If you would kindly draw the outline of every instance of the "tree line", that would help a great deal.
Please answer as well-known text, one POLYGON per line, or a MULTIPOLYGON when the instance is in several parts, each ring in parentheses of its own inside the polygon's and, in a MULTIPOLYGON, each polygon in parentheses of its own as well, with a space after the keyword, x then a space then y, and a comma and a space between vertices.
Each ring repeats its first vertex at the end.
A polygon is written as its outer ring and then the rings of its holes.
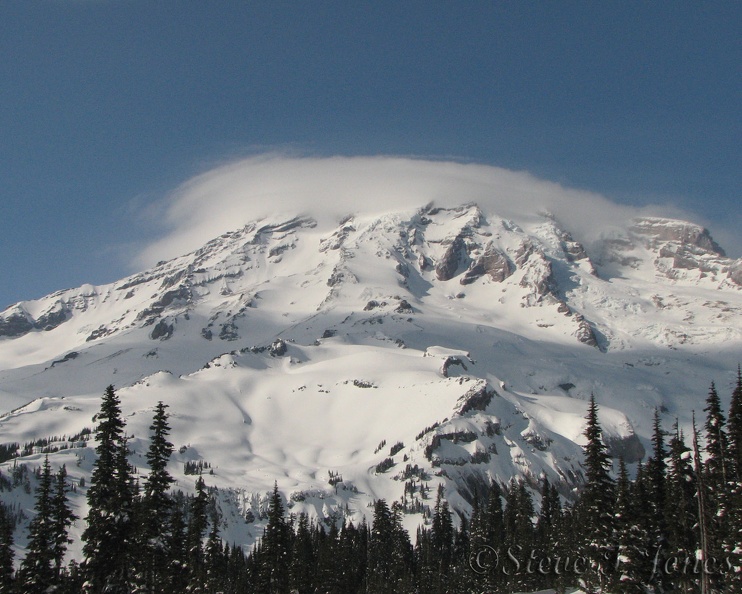
POLYGON ((173 480, 166 468, 172 452, 166 406, 160 401, 155 408, 147 459, 150 471, 141 488, 135 481, 118 397, 111 385, 105 390, 95 434, 97 456, 87 494, 89 510, 83 535, 83 558, 63 566, 70 524, 76 519, 67 502, 69 487, 64 466, 53 476, 47 457, 39 471, 34 517, 30 523, 27 552, 16 573, 13 569, 13 523, 6 508, 0 505, 0 592, 113 593, 382 593, 511 592, 580 586, 588 593, 742 592, 742 374, 739 370, 727 417, 713 383, 706 398, 704 426, 685 436, 676 421, 669 432, 662 428, 658 410, 654 417, 651 458, 637 466, 633 479, 621 459, 615 469, 603 439, 596 400, 591 398, 586 418, 583 484, 574 496, 566 497, 543 476, 535 486, 514 477, 508 484, 491 483, 486 497, 474 498, 471 513, 454 516, 440 486, 426 523, 418 528, 413 542, 404 527, 402 504, 375 500, 372 523, 320 523, 303 514, 288 516, 277 486, 272 490, 264 533, 249 555, 236 545, 223 542, 219 532, 219 515, 211 493, 199 476, 195 496, 171 491, 173 480))

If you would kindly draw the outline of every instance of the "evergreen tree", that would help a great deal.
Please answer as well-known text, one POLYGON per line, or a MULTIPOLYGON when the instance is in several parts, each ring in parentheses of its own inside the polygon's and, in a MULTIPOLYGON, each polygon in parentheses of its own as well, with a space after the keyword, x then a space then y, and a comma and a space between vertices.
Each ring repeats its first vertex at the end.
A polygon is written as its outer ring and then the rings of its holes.
MULTIPOLYGON (((661 426, 659 411, 656 407, 654 412, 652 442, 653 448, 653 455, 648 461, 646 467, 646 473, 649 491, 650 512, 648 516, 650 523, 648 527, 649 539, 647 543, 659 562, 665 563, 663 556, 667 548, 667 534, 665 518, 666 510, 666 480, 667 466, 666 461, 667 453, 664 440, 664 433, 661 426)), ((661 591, 665 591, 665 572, 655 572, 652 578, 655 588, 661 591)))
POLYGON ((0 592, 11 592, 13 583, 13 560, 14 554, 13 547, 14 541, 13 537, 14 529, 14 524, 9 515, 7 509, 4 504, 0 503, 0 592))
POLYGON ((707 484, 712 491, 718 494, 724 491, 727 481, 727 474, 730 470, 728 457, 729 451, 729 442, 725 427, 726 421, 722 411, 719 397, 713 382, 712 382, 706 402, 705 410, 707 414, 705 426, 706 434, 706 450, 705 471, 707 484))
POLYGON ((443 497, 443 485, 439 485, 430 531, 422 527, 418 529, 415 553, 418 586, 424 591, 433 593, 444 592, 448 590, 447 586, 453 563, 454 529, 448 504, 443 497))
POLYGON ((619 593, 641 592, 644 584, 649 578, 648 535, 646 518, 649 514, 644 506, 648 505, 649 497, 645 484, 643 467, 639 465, 637 482, 631 484, 624 460, 620 458, 618 479, 616 485, 616 498, 614 519, 615 539, 617 549, 614 563, 610 570, 610 590, 619 593))
POLYGON ((671 578, 679 592, 692 592, 698 589, 697 581, 692 572, 684 570, 685 559, 694 559, 698 544, 695 528, 698 521, 698 508, 695 500, 696 486, 696 478, 692 466, 691 451, 684 442, 683 435, 676 420, 674 424, 669 445, 669 455, 667 489, 668 504, 665 512, 668 540, 668 558, 678 561, 671 568, 671 578))
POLYGON ((729 519, 724 541, 724 552, 731 566, 727 585, 730 591, 742 591, 742 372, 738 366, 736 384, 732 394, 728 422, 729 454, 731 470, 728 480, 728 491, 727 502, 729 519))
POLYGON ((224 580, 227 570, 227 559, 224 554, 219 528, 220 515, 217 506, 213 505, 211 512, 211 527, 205 549, 206 583, 206 592, 216 592, 223 591, 226 584, 224 580))
MULTIPOLYGON (((541 495, 541 506, 536 524, 534 540, 534 549, 539 559, 554 559, 557 554, 558 529, 561 517, 561 506, 559 494, 555 486, 549 482, 548 478, 544 475, 542 480, 541 495)), ((551 577, 538 572, 534 574, 536 579, 536 587, 543 588, 551 585, 551 577)))
POLYGON ((190 514, 186 538, 187 548, 188 592, 202 592, 205 584, 205 572, 203 540, 208 526, 207 511, 209 499, 203 479, 200 475, 196 482, 196 494, 190 504, 190 514))
POLYGON ((343 579, 340 584, 342 592, 361 592, 365 589, 364 584, 367 565, 369 532, 365 520, 357 527, 350 523, 343 529, 340 535, 340 545, 341 557, 345 565, 342 571, 343 579))
MULTIPOLYGON (((705 443, 706 457, 704 464, 704 482, 707 511, 707 530, 709 559, 721 560, 723 556, 725 541, 729 539, 731 501, 728 483, 732 473, 729 455, 729 443, 726 431, 726 420, 722 411, 719 397, 713 382, 712 382, 706 402, 705 412, 707 413, 705 425, 706 445, 705 443)), ((719 580, 712 576, 712 586, 719 586, 719 580)))
POLYGON ((469 523, 463 514, 460 518, 460 525, 454 536, 453 558, 454 558, 452 575, 450 581, 450 591, 459 592, 471 591, 473 584, 473 579, 476 574, 472 570, 470 562, 470 556, 471 552, 469 523))
POLYGON ((610 549, 613 531, 613 522, 614 482, 610 475, 610 470, 612 465, 602 438, 602 430, 598 417, 598 407, 592 394, 586 419, 587 423, 584 434, 587 439, 584 464, 586 475, 586 482, 580 495, 579 508, 580 523, 583 529, 583 544, 590 566, 584 575, 583 585, 588 592, 605 587, 605 576, 601 569, 604 559, 611 557, 610 549))
POLYGON ((165 536, 165 549, 167 553, 167 560, 166 583, 162 590, 169 592, 184 592, 188 584, 188 546, 187 529, 185 517, 186 507, 186 500, 182 491, 174 493, 172 504, 172 511, 169 524, 169 532, 165 536))
POLYGON ((126 457, 128 453, 124 431, 125 424, 121 417, 120 402, 113 386, 108 386, 104 393, 100 411, 97 416, 99 423, 96 429, 97 454, 87 495, 89 510, 86 529, 82 535, 84 560, 81 568, 85 576, 84 591, 93 593, 104 592, 114 594, 131 592, 132 588, 130 571, 133 486, 130 467, 126 457))
POLYGON ((170 430, 165 406, 161 400, 156 406, 152 425, 150 426, 151 436, 150 445, 146 455, 150 470, 144 484, 144 491, 140 507, 140 520, 139 537, 141 544, 141 550, 138 556, 139 573, 139 583, 144 585, 146 591, 159 591, 167 581, 168 556, 167 539, 172 511, 172 500, 169 494, 169 489, 174 480, 167 470, 167 465, 173 450, 173 444, 167 440, 170 430))
POLYGON ((248 574, 248 563, 245 555, 242 549, 236 545, 231 545, 227 567, 227 571, 229 578, 229 583, 227 588, 225 594, 241 594, 254 591, 250 585, 248 574))
POLYGON ((340 555, 339 531, 335 522, 331 522, 328 531, 317 526, 316 543, 317 543, 316 550, 317 561, 316 572, 316 583, 320 585, 321 589, 328 594, 342 594, 343 590, 341 585, 342 581, 341 575, 344 569, 340 555))
POLYGON ((53 482, 48 455, 44 461, 40 478, 36 491, 35 516, 29 526, 29 534, 28 551, 21 565, 19 576, 19 584, 22 591, 30 594, 46 592, 54 586, 55 579, 54 556, 55 534, 52 500, 52 486, 53 482))
MULTIPOLYGON (((492 481, 488 493, 482 522, 484 526, 484 543, 504 558, 507 545, 506 541, 505 516, 503 508, 503 490, 496 481, 492 481)), ((485 576, 483 585, 488 589, 495 589, 502 583, 504 575, 499 567, 495 564, 495 560, 491 554, 493 550, 487 549, 489 560, 486 562, 489 568, 485 576)))
POLYGON ((368 591, 380 594, 393 594, 405 592, 409 587, 410 569, 412 553, 407 534, 402 527, 399 516, 395 511, 391 510, 384 499, 376 500, 374 508, 374 518, 368 546, 368 562, 367 585, 368 591))
POLYGON ((731 461, 735 472, 737 481, 742 483, 742 369, 738 365, 736 384, 732 394, 728 422, 728 435, 731 461))
POLYGON ((451 566, 453 550, 453 525, 450 512, 447 501, 443 498, 443 485, 440 485, 438 489, 430 536, 433 556, 433 561, 436 572, 436 580, 438 588, 442 590, 451 566))
POLYGON ((259 571, 261 586, 268 592, 280 594, 289 591, 289 571, 291 556, 291 529, 286 520, 284 508, 279 491, 275 482, 268 513, 268 521, 261 540, 260 567, 259 571))
POLYGON ((296 531, 293 542, 290 570, 290 576, 291 588, 301 594, 305 594, 313 592, 315 587, 315 567, 317 562, 312 541, 312 534, 308 516, 304 513, 299 515, 296 531))
POLYGON ((561 511, 561 507, 558 492, 553 484, 552 486, 545 474, 542 480, 541 497, 541 507, 536 525, 535 544, 542 555, 550 556, 552 551, 552 535, 558 522, 561 511))
POLYGON ((484 523, 485 529, 485 541, 491 546, 495 548, 501 547, 504 543, 505 528, 502 501, 502 490, 499 484, 493 480, 488 493, 484 523))
POLYGON ((55 572, 55 580, 59 584, 62 572, 62 565, 68 544, 72 543, 72 539, 69 536, 68 531, 73 522, 78 519, 71 509, 69 505, 67 494, 70 488, 67 482, 67 475, 66 466, 62 465, 58 471, 55 478, 55 487, 51 502, 52 508, 53 534, 53 543, 52 547, 55 572))
MULTIPOLYGON (((693 413, 693 452, 694 468, 696 476, 696 500, 698 507, 698 519, 699 549, 697 553, 697 557, 703 566, 710 560, 713 549, 713 539, 711 535, 712 531, 710 527, 712 520, 710 509, 708 491, 706 484, 706 474, 703 470, 699 442, 699 435, 695 419, 695 413, 693 413)), ((702 593, 708 593, 712 587, 711 577, 706 571, 701 571, 699 578, 702 593)))
POLYGON ((521 565, 526 564, 534 544, 535 532, 533 522, 535 512, 531 495, 524 482, 513 478, 510 482, 506 495, 506 505, 504 513, 504 525, 506 550, 502 551, 505 556, 502 561, 508 566, 506 582, 510 590, 517 591, 533 589, 534 574, 528 574, 521 565), (517 559, 517 563, 508 559, 510 553, 517 559))

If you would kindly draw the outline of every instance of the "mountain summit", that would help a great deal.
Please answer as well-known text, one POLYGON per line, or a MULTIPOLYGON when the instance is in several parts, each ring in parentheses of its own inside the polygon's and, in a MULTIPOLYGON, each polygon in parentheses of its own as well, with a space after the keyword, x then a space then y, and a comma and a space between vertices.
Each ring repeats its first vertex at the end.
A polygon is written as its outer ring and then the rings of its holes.
MULTIPOLYGON (((434 206, 385 214, 348 216, 329 231, 309 216, 257 220, 212 240, 198 250, 106 286, 88 285, 13 305, 0 314, 0 429, 5 443, 42 443, 76 480, 89 478, 95 444, 68 438, 91 429, 104 387, 116 383, 127 419, 133 463, 146 474, 147 427, 157 400, 169 404, 176 453, 170 465, 182 488, 190 488, 189 465, 200 464, 212 470, 207 483, 221 488, 222 504, 233 513, 225 539, 249 543, 258 537, 267 494, 276 481, 293 511, 307 511, 319 518, 362 517, 376 498, 402 502, 410 527, 421 521, 427 493, 441 483, 453 509, 467 514, 473 497, 492 479, 505 482, 517 474, 534 484, 543 473, 567 495, 582 478, 581 446, 587 402, 593 393, 601 405, 601 420, 612 454, 634 462, 644 457, 654 408, 686 425, 713 378, 722 386, 738 363, 742 341, 742 260, 728 259, 706 229, 684 221, 645 217, 584 243, 573 237, 569 222, 546 212, 511 221, 472 203, 446 209, 434 206)), ((23 456, 38 465, 42 448, 30 446, 23 456)), ((84 497, 77 497, 78 515, 85 516, 84 497)))

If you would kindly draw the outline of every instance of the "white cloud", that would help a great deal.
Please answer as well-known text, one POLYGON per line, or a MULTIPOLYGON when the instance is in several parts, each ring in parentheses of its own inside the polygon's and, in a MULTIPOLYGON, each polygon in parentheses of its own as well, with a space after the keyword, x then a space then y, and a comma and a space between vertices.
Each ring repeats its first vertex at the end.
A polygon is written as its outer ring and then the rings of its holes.
POLYGON ((164 237, 143 248, 136 258, 136 266, 149 266, 156 262, 189 252, 222 233, 239 228, 248 222, 274 215, 310 214, 323 226, 330 227, 347 214, 369 213, 413 209, 431 202, 441 206, 453 206, 475 201, 483 210, 521 223, 537 212, 547 210, 554 214, 576 238, 589 242, 600 230, 618 225, 640 214, 668 214, 668 208, 637 208, 617 204, 598 194, 564 187, 556 183, 541 180, 529 174, 486 165, 394 157, 360 157, 296 158, 274 153, 248 158, 219 167, 189 180, 157 206, 166 227, 164 237))

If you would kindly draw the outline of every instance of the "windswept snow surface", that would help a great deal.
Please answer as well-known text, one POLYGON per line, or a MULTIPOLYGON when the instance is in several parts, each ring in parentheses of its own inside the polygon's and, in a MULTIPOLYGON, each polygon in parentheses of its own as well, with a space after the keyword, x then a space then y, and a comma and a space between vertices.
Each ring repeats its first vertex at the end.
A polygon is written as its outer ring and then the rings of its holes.
MULTIPOLYGON (((704 229, 679 221, 646 218, 584 246, 572 238, 568 222, 532 213, 515 222, 471 205, 348 218, 330 230, 308 217, 257 221, 212 240, 203 248, 107 286, 84 286, 12 306, 0 314, 0 441, 5 444, 51 438, 53 466, 65 464, 74 482, 89 485, 95 442, 71 437, 94 427, 103 389, 112 382, 118 389, 133 451, 132 462, 145 477, 149 427, 156 401, 168 403, 175 451, 169 468, 181 489, 192 491, 194 477, 183 474, 185 462, 207 462, 206 483, 218 487, 224 538, 248 547, 261 535, 268 493, 276 482, 292 513, 303 511, 327 521, 368 517, 375 498, 404 503, 406 527, 413 534, 440 483, 454 511, 467 515, 473 495, 491 480, 505 482, 517 474, 533 485, 545 474, 569 498, 582 476, 582 432, 590 393, 598 398, 601 424, 612 452, 634 462, 644 456, 655 408, 668 428, 675 418, 687 428, 693 410, 700 410, 712 379, 727 398, 742 351, 742 263, 726 258, 704 229)), ((18 488, 0 495, 32 515, 33 497, 18 488)), ((38 446, 22 458, 0 465, 4 475, 15 462, 38 466, 44 456, 38 446)), ((73 496, 76 513, 84 518, 86 486, 79 486, 73 496)), ((80 555, 79 538, 69 554, 80 555)))

